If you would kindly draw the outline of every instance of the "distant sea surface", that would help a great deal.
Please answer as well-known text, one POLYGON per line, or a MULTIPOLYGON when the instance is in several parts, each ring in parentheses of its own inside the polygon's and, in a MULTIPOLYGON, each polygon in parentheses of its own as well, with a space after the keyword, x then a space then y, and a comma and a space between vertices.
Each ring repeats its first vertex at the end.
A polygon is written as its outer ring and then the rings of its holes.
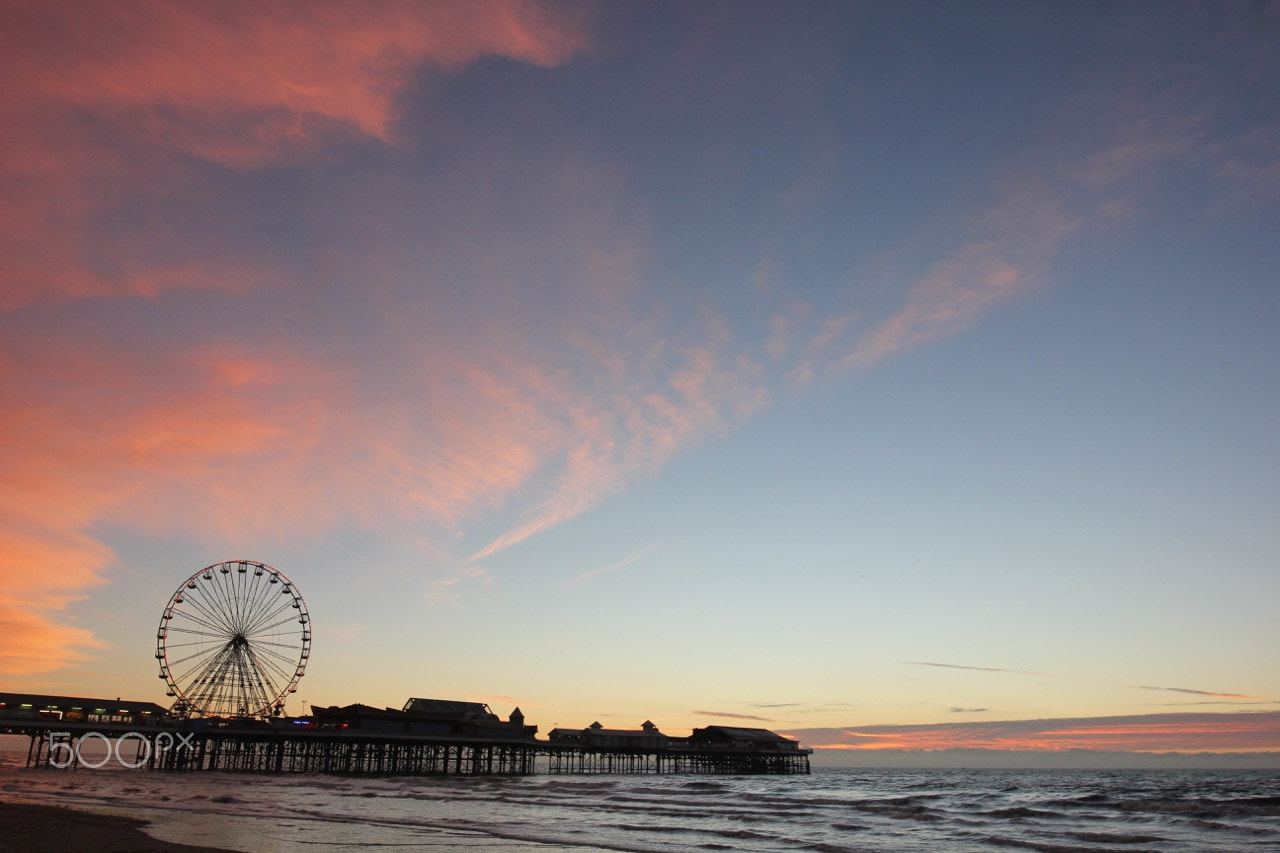
POLYGON ((22 767, 26 755, 0 759, 0 801, 65 805, 89 811, 132 815, 152 821, 149 833, 164 839, 236 850, 287 853, 357 850, 618 851, 726 850, 739 851, 932 851, 1043 851, 1053 853, 1080 851, 1280 851, 1280 770, 961 770, 816 769, 810 776, 585 776, 539 775, 524 778, 314 777, 108 770, 33 770, 22 767))

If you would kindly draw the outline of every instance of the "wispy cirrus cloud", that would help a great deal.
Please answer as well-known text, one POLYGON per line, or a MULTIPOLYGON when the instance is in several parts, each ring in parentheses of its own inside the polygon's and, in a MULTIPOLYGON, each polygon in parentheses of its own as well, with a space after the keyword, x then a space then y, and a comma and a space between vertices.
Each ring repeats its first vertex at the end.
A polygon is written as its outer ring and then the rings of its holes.
POLYGON ((689 712, 697 716, 739 720, 744 720, 766 722, 776 722, 776 720, 769 718, 755 715, 727 712, 700 710, 696 710, 689 712))
POLYGON ((464 566, 451 573, 441 577, 437 577, 428 582, 424 600, 429 607, 445 604, 455 604, 461 600, 465 589, 471 584, 488 584, 493 582, 487 571, 477 566, 464 566))
MULTIPOLYGON (((1210 700, 1214 700, 1213 704, 1226 704, 1244 702, 1268 702, 1262 697, 1243 694, 1216 692, 1189 688, 1150 686, 1139 686, 1139 689, 1150 691, 1167 692, 1203 697, 1210 700)), ((1211 704, 1206 702, 1201 704, 1211 704)))
POLYGON ((657 543, 651 543, 625 558, 609 565, 578 574, 564 582, 566 587, 578 586, 600 576, 613 572, 631 565, 639 561, 658 548, 657 543))
POLYGON ((542 497, 527 502, 518 522, 469 557, 472 562, 482 560, 583 513, 626 486, 654 474, 677 454, 699 441, 737 425, 768 404, 768 389, 735 347, 722 321, 711 317, 689 341, 674 335, 639 353, 629 364, 616 348, 603 376, 591 371, 547 371, 557 382, 544 384, 535 396, 544 404, 537 411, 554 420, 539 458, 541 468, 532 480, 542 497))
POLYGON ((1048 673, 1033 671, 988 667, 964 665, 936 662, 914 661, 906 661, 905 665, 985 672, 1017 674, 1053 678, 1058 677, 1048 673))

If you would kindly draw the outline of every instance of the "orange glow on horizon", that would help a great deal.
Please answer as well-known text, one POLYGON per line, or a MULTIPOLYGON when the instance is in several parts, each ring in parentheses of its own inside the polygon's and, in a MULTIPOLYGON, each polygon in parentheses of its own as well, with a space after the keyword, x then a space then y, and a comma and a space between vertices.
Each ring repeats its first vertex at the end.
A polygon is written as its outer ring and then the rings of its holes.
POLYGON ((818 730, 799 734, 817 748, 853 751, 983 749, 1018 751, 1055 752, 1078 749, 1135 752, 1280 752, 1280 711, 1204 714, 1181 714, 1051 720, 1007 721, 984 723, 867 727, 862 729, 818 730))

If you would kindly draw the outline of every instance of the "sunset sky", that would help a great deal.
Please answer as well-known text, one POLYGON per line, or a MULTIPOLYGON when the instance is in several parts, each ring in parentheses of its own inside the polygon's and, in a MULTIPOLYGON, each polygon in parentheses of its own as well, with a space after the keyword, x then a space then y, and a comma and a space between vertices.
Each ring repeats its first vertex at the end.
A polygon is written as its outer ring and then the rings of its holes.
POLYGON ((759 725, 846 753, 922 749, 1280 752, 1280 3, 952 2, 69 2, 5 0, 0 22, 0 690, 167 701, 152 652, 166 600, 198 568, 239 557, 272 564, 298 583, 315 624, 311 664, 291 703, 401 705, 411 696, 480 700, 541 727, 759 725))

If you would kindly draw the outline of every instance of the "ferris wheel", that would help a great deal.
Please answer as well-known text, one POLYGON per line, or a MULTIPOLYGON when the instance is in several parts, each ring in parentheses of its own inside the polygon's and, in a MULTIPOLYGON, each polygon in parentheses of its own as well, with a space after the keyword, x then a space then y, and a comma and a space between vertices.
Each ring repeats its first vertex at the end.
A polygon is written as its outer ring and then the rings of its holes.
POLYGON ((218 563, 196 572, 177 589, 166 606, 157 633, 156 659, 177 713, 222 717, 255 717, 281 713, 286 699, 303 675, 310 651, 311 627, 306 605, 293 583, 277 569, 255 561, 241 560, 218 563))

